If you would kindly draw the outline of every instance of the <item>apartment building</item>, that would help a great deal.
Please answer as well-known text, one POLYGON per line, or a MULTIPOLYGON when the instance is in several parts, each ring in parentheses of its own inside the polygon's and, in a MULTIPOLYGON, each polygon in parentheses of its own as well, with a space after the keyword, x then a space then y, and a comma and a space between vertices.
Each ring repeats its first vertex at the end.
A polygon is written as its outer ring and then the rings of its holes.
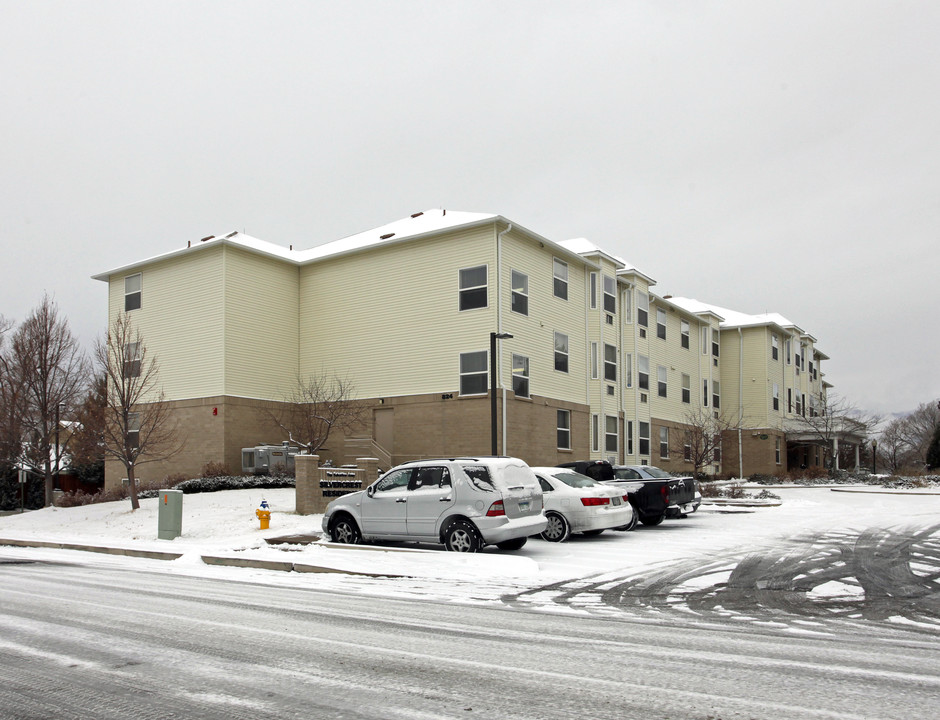
MULTIPOLYGON (((338 464, 363 455, 379 457, 382 467, 420 457, 491 454, 493 390, 496 396, 497 451, 541 466, 590 457, 691 471, 685 431, 702 417, 743 403, 737 351, 774 373, 779 399, 812 408, 821 380, 815 340, 785 321, 746 328, 748 345, 734 346, 735 328, 719 309, 653 294, 654 279, 584 239, 554 242, 500 215, 435 210, 420 212, 378 228, 304 250, 283 247, 237 232, 209 238, 94 276, 109 285, 109 319, 126 311, 159 364, 163 391, 188 442, 179 456, 141 470, 147 480, 173 473, 198 473, 207 462, 222 462, 237 470, 242 447, 285 440, 262 412, 286 400, 300 377, 335 375, 348 379, 369 411, 363 426, 348 436, 332 436, 320 454, 338 464), (763 341, 778 343, 778 361, 750 358, 763 341), (495 347, 495 384, 492 380, 490 348, 495 347)), ((725 439, 706 467, 713 473, 736 471, 725 439)), ((756 426, 786 436, 778 417, 765 407, 756 426)), ((121 468, 108 465, 106 485, 120 482, 121 468)), ((749 453, 732 455, 752 473, 749 453)), ((747 395, 747 416, 755 415, 759 403, 747 395)))

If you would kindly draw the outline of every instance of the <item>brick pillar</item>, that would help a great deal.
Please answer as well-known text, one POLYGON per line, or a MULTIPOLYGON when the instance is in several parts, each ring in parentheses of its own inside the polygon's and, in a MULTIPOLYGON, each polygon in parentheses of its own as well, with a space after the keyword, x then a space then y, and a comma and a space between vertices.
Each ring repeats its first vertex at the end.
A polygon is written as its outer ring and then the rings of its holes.
POLYGON ((295 467, 296 487, 295 491, 296 501, 296 514, 301 515, 308 515, 323 511, 318 509, 322 501, 322 493, 319 483, 319 455, 302 455, 298 454, 294 457, 295 467))
POLYGON ((378 468, 379 460, 376 458, 357 458, 356 461, 357 467, 365 470, 363 481, 363 488, 367 487, 378 478, 378 468))

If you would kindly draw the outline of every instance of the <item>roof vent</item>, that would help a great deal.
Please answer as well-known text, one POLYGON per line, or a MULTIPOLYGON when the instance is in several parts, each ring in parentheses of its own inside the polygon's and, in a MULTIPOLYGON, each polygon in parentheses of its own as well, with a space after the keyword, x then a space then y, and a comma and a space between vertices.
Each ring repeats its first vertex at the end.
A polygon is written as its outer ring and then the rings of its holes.
POLYGON ((215 236, 214 235, 210 235, 201 239, 200 242, 205 242, 209 240, 214 239, 215 236))
POLYGON ((421 212, 418 212, 413 214, 409 217, 413 218, 416 218, 423 215, 425 213, 421 212))
POLYGON ((382 240, 391 238, 396 234, 394 233, 386 233, 388 234, 381 235, 380 238, 382 240))
POLYGON ((238 234, 238 231, 234 231, 224 236, 225 239, 231 238, 238 234))

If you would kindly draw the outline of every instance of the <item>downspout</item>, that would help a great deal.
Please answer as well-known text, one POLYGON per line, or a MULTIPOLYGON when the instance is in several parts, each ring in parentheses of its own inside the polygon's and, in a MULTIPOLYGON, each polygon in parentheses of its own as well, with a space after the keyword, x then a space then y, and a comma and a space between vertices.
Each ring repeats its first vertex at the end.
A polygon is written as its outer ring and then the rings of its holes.
POLYGON ((738 326, 739 340, 739 412, 737 426, 738 424, 738 447, 739 469, 738 477, 743 479, 743 441, 742 437, 743 411, 743 369, 744 365, 743 360, 743 330, 738 326))
MULTIPOLYGON (((502 261, 501 248, 503 235, 509 232, 513 226, 511 221, 505 230, 498 233, 497 238, 497 285, 496 289, 497 295, 497 331, 502 334, 502 294, 501 290, 502 284, 501 280, 502 276, 502 261)), ((502 391, 502 403, 501 442, 502 449, 501 454, 507 456, 507 392, 504 384, 502 380, 502 363, 497 361, 497 368, 499 385, 502 391)), ((501 356, 497 359, 501 362, 501 356)))

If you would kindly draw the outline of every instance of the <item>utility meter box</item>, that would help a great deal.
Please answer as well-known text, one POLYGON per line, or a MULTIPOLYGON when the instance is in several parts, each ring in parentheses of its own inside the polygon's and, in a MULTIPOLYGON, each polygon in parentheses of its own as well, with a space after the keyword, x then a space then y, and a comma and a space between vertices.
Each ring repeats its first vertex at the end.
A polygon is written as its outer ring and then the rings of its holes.
POLYGON ((180 490, 161 490, 159 496, 158 527, 158 539, 172 540, 181 535, 182 517, 182 502, 184 493, 180 490))

